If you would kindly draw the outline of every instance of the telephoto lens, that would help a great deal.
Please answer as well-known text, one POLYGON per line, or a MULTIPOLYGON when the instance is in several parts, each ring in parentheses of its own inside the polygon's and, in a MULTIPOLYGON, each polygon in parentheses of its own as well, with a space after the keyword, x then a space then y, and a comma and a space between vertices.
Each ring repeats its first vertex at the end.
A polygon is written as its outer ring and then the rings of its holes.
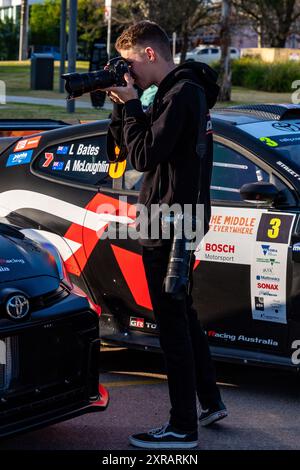
POLYGON ((187 248, 190 242, 185 236, 182 227, 182 218, 178 217, 172 218, 170 223, 173 223, 173 239, 167 268, 167 272, 164 281, 164 289, 165 293, 169 294, 175 299, 180 300, 184 298, 188 291, 191 263, 193 251, 187 248))
POLYGON ((85 93, 89 93, 101 89, 107 88, 113 85, 122 86, 127 86, 126 82, 124 78, 124 74, 129 72, 128 63, 120 57, 116 57, 108 62, 106 68, 102 70, 84 73, 75 73, 63 74, 61 77, 66 81, 65 85, 65 89, 68 93, 68 99, 76 98, 81 96, 85 93))

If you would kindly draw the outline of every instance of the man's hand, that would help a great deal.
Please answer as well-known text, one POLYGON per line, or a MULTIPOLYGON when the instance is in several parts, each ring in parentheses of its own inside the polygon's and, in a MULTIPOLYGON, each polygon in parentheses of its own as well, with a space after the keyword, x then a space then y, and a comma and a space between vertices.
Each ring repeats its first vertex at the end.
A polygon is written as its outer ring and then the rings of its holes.
POLYGON ((133 87, 134 83, 134 80, 128 73, 124 74, 125 81, 127 82, 127 86, 125 87, 119 87, 115 86, 102 90, 107 92, 107 94, 111 100, 118 104, 123 104, 130 100, 138 98, 138 94, 136 89, 133 87))

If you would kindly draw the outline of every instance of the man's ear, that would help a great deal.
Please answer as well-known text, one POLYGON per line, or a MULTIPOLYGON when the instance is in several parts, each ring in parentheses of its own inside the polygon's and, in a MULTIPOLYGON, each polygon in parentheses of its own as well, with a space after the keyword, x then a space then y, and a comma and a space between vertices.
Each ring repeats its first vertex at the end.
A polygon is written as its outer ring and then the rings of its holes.
POLYGON ((145 52, 148 58, 149 62, 154 62, 157 58, 156 52, 150 47, 146 47, 145 50, 145 52))

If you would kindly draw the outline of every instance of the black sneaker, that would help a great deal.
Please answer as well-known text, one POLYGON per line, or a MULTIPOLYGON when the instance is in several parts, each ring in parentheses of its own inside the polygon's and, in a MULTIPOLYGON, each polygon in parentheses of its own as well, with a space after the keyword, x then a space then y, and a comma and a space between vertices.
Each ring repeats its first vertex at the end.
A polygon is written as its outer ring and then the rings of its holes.
POLYGON ((223 402, 218 402, 217 404, 205 410, 202 410, 201 415, 200 413, 199 421, 202 426, 207 426, 212 424, 226 417, 228 414, 227 410, 223 402))
POLYGON ((161 448, 166 449, 170 449, 179 448, 183 449, 188 448, 195 448, 198 444, 198 435, 197 431, 190 433, 185 433, 176 429, 168 423, 167 424, 159 428, 151 430, 147 433, 142 433, 133 435, 129 437, 129 441, 132 445, 137 447, 159 449, 161 448))

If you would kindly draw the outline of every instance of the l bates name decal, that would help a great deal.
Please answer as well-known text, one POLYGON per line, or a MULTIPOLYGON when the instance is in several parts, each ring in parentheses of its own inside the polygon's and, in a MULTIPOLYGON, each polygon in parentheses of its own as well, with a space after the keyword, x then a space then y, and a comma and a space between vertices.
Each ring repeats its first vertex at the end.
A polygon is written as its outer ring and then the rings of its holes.
POLYGON ((72 144, 70 148, 69 155, 75 155, 73 154, 79 155, 96 156, 99 154, 100 148, 99 146, 95 146, 90 144, 89 145, 79 144, 77 150, 76 149, 76 144, 72 144))

